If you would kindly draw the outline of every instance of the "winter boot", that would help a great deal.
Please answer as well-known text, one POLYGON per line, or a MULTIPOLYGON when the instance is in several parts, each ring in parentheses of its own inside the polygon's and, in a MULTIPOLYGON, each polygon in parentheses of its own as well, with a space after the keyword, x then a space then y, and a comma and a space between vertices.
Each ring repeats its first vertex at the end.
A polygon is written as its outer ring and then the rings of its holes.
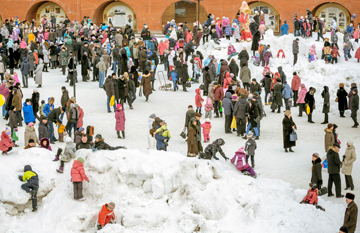
POLYGON ((125 131, 122 131, 122 134, 124 140, 125 138, 125 131))
POLYGON ((117 137, 121 139, 123 138, 120 136, 120 131, 117 131, 117 137))
POLYGON ((280 112, 281 107, 279 105, 277 113, 281 113, 280 112))
POLYGON ((220 117, 223 117, 223 113, 221 111, 220 113, 220 117))
POLYGON ((294 152, 291 148, 290 146, 289 150, 290 152, 294 152))
POLYGON ((310 118, 309 123, 316 123, 312 121, 312 113, 309 114, 309 120, 310 118))
POLYGON ((61 165, 58 170, 57 168, 57 172, 62 173, 63 173, 63 167, 61 165))
POLYGON ((57 155, 55 155, 55 159, 52 161, 59 161, 59 156, 57 155))
POLYGON ((286 147, 285 150, 286 154, 288 151, 286 147))

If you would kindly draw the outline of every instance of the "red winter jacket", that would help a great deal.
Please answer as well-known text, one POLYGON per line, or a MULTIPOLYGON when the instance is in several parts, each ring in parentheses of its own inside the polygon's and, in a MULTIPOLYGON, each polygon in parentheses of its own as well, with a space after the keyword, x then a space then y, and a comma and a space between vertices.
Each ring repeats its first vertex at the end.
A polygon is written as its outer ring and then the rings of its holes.
POLYGON ((79 161, 78 160, 74 160, 73 166, 71 170, 71 182, 82 182, 84 180, 89 181, 88 177, 86 176, 83 164, 79 161))
POLYGON ((199 65, 200 69, 202 69, 202 64, 200 58, 201 57, 195 57, 194 60, 197 60, 199 65))
POLYGON ((195 101, 196 107, 202 107, 202 102, 205 100, 201 97, 200 90, 202 89, 198 88, 194 91, 196 91, 195 101))
POLYGON ((84 113, 83 109, 79 106, 78 108, 79 114, 79 116, 77 124, 77 128, 83 127, 83 121, 84 113))
POLYGON ((226 71, 223 85, 223 89, 226 89, 230 86, 232 79, 230 76, 230 74, 231 73, 227 72, 226 71))
POLYGON ((297 75, 295 75, 292 80, 291 85, 291 90, 294 91, 298 91, 300 87, 301 81, 300 77, 297 75))
POLYGON ((107 208, 108 204, 104 204, 106 205, 103 205, 101 211, 99 212, 98 223, 103 227, 107 224, 111 222, 112 219, 116 219, 115 218, 114 210, 110 210, 107 208))
POLYGON ((307 194, 304 198, 303 201, 308 201, 310 205, 311 204, 318 203, 318 189, 314 189, 316 190, 308 190, 307 194))
POLYGON ((6 135, 5 131, 3 131, 1 135, 0 148, 1 151, 6 151, 11 147, 13 147, 14 143, 10 141, 10 136, 6 135))
POLYGON ((166 48, 167 49, 168 48, 166 44, 164 42, 160 42, 158 46, 158 49, 160 53, 160 55, 164 55, 163 54, 166 48))

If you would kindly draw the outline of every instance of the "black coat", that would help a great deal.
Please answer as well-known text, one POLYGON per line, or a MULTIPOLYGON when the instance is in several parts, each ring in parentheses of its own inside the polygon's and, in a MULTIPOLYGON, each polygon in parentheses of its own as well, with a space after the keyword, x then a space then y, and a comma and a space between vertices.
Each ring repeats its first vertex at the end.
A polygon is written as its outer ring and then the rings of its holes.
POLYGON ((119 84, 118 79, 113 79, 114 90, 115 94, 115 98, 116 100, 120 99, 119 94, 119 84))
POLYGON ((81 75, 84 76, 88 75, 88 73, 89 65, 87 56, 83 55, 82 57, 81 64, 82 65, 81 68, 81 75))
POLYGON ((188 67, 188 65, 186 64, 182 64, 182 76, 181 78, 182 82, 185 82, 189 80, 188 67))
POLYGON ((239 73, 239 66, 235 63, 237 62, 231 62, 229 66, 230 70, 230 73, 234 74, 234 79, 236 79, 239 73))
POLYGON ((306 94, 305 99, 305 103, 307 103, 309 105, 310 109, 310 113, 312 113, 314 108, 315 100, 314 101, 314 96, 310 94, 310 92, 309 90, 306 94))
POLYGON ((119 79, 116 81, 118 82, 119 98, 121 99, 125 99, 126 96, 128 96, 127 86, 127 82, 124 78, 123 80, 119 79))
POLYGON ((283 144, 284 148, 289 148, 297 145, 295 141, 290 141, 290 133, 293 131, 292 126, 296 125, 295 124, 293 121, 292 117, 288 118, 289 117, 285 116, 282 123, 283 127, 283 144))
POLYGON ((313 165, 312 171, 311 182, 311 183, 315 183, 317 184, 321 181, 322 183, 322 169, 321 160, 322 159, 318 158, 314 161, 312 161, 313 165))
POLYGON ((352 110, 353 111, 357 111, 359 108, 359 98, 358 94, 353 94, 351 102, 352 110))
POLYGON ((334 151, 335 150, 334 147, 331 146, 327 153, 328 171, 329 174, 339 174, 340 172, 340 167, 342 164, 340 159, 339 156, 338 152, 334 151))
POLYGON ((39 107, 39 99, 40 95, 37 91, 36 93, 33 93, 32 96, 31 101, 33 109, 34 116, 38 111, 39 107))
POLYGON ((255 105, 257 104, 254 104, 250 107, 249 112, 251 126, 252 128, 257 127, 257 122, 256 124, 255 120, 259 115, 259 111, 257 106, 255 105))
POLYGON ((209 72, 205 70, 203 74, 204 85, 204 89, 207 93, 209 85, 211 82, 211 80, 209 72))
POLYGON ((348 94, 344 88, 340 87, 337 92, 338 104, 338 110, 340 111, 344 111, 348 109, 347 104, 347 96, 348 94))
POLYGON ((259 46, 259 43, 261 36, 259 31, 257 31, 253 36, 253 38, 251 48, 252 51, 257 51, 259 46))

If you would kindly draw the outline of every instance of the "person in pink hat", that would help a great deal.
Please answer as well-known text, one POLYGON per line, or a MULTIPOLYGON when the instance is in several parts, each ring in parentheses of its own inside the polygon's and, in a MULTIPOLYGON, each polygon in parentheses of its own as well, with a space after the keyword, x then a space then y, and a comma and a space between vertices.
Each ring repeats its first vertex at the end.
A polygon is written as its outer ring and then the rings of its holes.
POLYGON ((121 104, 117 104, 116 110, 115 113, 116 124, 115 128, 117 133, 118 138, 123 139, 125 139, 125 120, 126 122, 125 114, 124 110, 121 104), (120 130, 122 133, 122 138, 120 135, 120 130))
POLYGON ((236 150, 235 155, 231 160, 231 162, 235 164, 236 168, 243 173, 250 173, 251 176, 255 178, 256 178, 256 175, 253 169, 246 161, 246 154, 244 150, 244 147, 241 147, 237 152, 236 150))

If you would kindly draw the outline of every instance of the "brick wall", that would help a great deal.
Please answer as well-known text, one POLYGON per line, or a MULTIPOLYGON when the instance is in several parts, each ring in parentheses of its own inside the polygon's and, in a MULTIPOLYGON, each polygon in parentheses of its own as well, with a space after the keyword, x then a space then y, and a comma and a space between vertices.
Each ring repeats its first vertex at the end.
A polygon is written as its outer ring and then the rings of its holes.
MULTIPOLYGON (((145 22, 152 31, 161 31, 163 23, 163 16, 165 12, 177 0, 139 0, 135 1, 127 0, 121 0, 125 3, 131 6, 136 15, 138 28, 139 30, 145 22)), ((54 0, 54 2, 61 6, 65 11, 71 20, 81 20, 85 15, 91 17, 94 22, 98 23, 102 21, 102 13, 106 6, 114 0, 54 0)), ((273 6, 278 12, 282 23, 285 19, 289 22, 289 26, 292 27, 292 20, 295 13, 299 15, 306 15, 306 9, 313 10, 325 3, 329 3, 331 1, 321 0, 291 1, 284 0, 263 0, 267 3, 273 6)), ((25 19, 31 20, 36 17, 36 12, 39 6, 48 1, 36 0, 1 0, 0 15, 3 21, 7 18, 17 15, 21 21, 25 19)), ((204 0, 200 2, 203 8, 201 14, 202 16, 211 13, 218 17, 226 16, 233 20, 241 4, 241 1, 225 0, 204 0)), ((332 3, 337 3, 345 7, 350 13, 359 15, 355 20, 355 24, 360 22, 360 5, 358 0, 331 0, 332 3)), ((249 4, 254 1, 248 1, 249 4)))

